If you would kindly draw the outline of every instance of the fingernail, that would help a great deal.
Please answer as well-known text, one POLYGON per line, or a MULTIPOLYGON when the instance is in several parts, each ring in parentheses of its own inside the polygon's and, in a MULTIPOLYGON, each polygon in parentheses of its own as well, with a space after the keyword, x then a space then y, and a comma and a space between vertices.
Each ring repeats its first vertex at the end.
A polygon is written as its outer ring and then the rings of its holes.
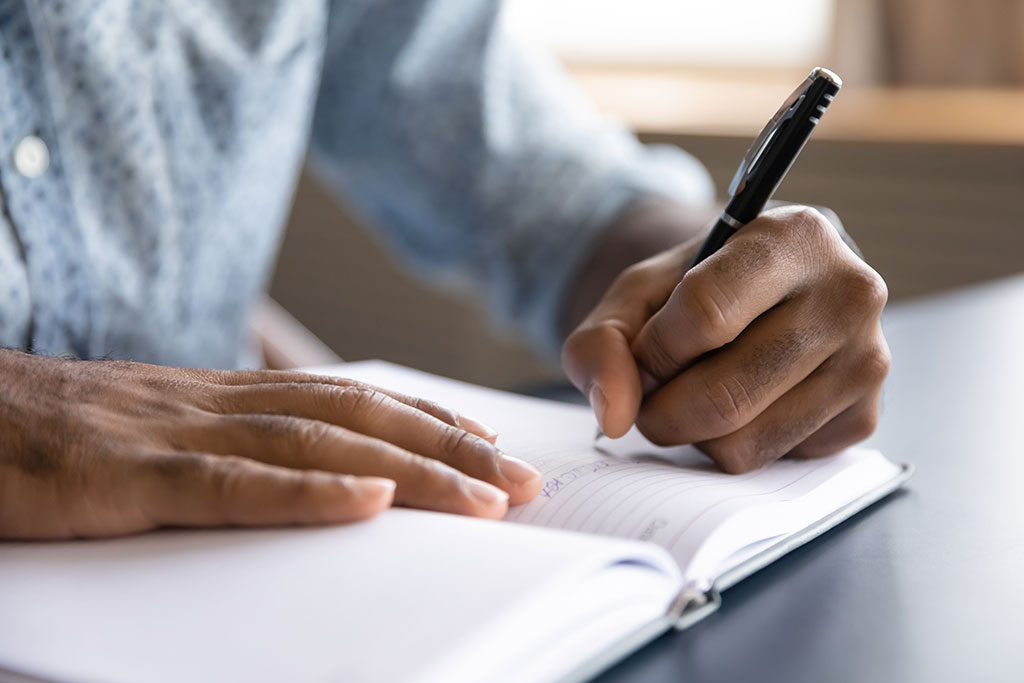
POLYGON ((463 429, 479 436, 489 441, 495 440, 498 435, 497 430, 474 419, 460 414, 457 419, 458 426, 463 429))
POLYGON ((604 394, 599 385, 594 384, 591 389, 588 397, 596 418, 600 426, 603 426, 604 416, 606 406, 606 402, 604 394))
POLYGON ((498 462, 499 470, 503 477, 513 484, 520 485, 541 477, 541 473, 533 466, 521 460, 502 454, 498 462))
POLYGON ((360 477, 355 479, 354 483, 354 487, 359 496, 366 498, 393 497, 396 487, 396 482, 390 479, 378 477, 360 477))
POLYGON ((494 486, 479 480, 469 478, 467 487, 471 496, 480 502, 488 506, 508 502, 509 494, 494 486))

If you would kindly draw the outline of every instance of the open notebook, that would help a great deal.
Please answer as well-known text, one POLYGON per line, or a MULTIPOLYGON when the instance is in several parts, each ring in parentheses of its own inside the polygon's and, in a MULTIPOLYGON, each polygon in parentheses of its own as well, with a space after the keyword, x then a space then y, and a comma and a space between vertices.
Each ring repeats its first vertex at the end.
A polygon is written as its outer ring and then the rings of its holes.
POLYGON ((0 544, 0 680, 17 675, 64 681, 581 681, 668 629, 689 626, 715 609, 721 591, 896 489, 911 473, 872 450, 852 449, 830 459, 780 462, 746 475, 723 475, 692 448, 658 449, 635 434, 593 445, 594 421, 589 409, 479 388, 378 361, 320 369, 436 400, 498 428, 500 447, 539 466, 546 478, 540 497, 509 512, 506 524, 396 508, 369 522, 330 528, 270 530, 168 531, 117 540, 45 544, 0 544))

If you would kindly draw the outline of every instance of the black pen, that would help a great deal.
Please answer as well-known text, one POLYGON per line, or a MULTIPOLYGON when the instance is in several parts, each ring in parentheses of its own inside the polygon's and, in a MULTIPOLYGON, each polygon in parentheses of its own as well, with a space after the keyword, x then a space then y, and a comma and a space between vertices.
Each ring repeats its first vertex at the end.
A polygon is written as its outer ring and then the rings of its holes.
MULTIPOLYGON (((828 69, 817 66, 785 101, 754 141, 741 163, 729 187, 730 200, 690 266, 695 266, 722 247, 731 236, 761 213, 805 145, 821 117, 842 86, 841 78, 828 69)), ((598 425, 595 441, 604 435, 598 425)))
POLYGON ((691 266, 695 266, 722 247, 732 235, 759 215, 802 150, 820 119, 842 85, 841 79, 828 69, 819 67, 812 70, 807 78, 786 100, 755 140, 742 161, 729 187, 730 199, 711 232, 702 245, 691 266))

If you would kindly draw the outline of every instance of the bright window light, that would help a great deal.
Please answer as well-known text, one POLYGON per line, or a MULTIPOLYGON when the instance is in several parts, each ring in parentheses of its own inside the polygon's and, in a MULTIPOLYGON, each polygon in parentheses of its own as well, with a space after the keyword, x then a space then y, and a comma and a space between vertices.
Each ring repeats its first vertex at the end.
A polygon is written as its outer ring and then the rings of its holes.
POLYGON ((683 64, 696 66, 735 67, 802 68, 818 63, 825 53, 831 31, 834 0, 600 0, 505 0, 505 22, 510 31, 523 38, 550 46, 566 60, 574 62, 683 64))

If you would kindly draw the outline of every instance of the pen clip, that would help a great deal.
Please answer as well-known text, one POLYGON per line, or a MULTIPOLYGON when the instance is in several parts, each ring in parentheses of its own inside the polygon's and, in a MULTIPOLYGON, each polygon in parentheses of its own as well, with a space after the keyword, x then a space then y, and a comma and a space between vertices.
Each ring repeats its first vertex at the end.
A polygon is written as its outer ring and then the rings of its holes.
POLYGON ((793 114, 801 99, 813 84, 815 76, 818 70, 814 71, 787 98, 766 125, 754 141, 741 162, 730 184, 728 191, 730 196, 734 196, 743 190, 745 186, 750 173, 758 160, 767 149, 780 129, 793 114))

